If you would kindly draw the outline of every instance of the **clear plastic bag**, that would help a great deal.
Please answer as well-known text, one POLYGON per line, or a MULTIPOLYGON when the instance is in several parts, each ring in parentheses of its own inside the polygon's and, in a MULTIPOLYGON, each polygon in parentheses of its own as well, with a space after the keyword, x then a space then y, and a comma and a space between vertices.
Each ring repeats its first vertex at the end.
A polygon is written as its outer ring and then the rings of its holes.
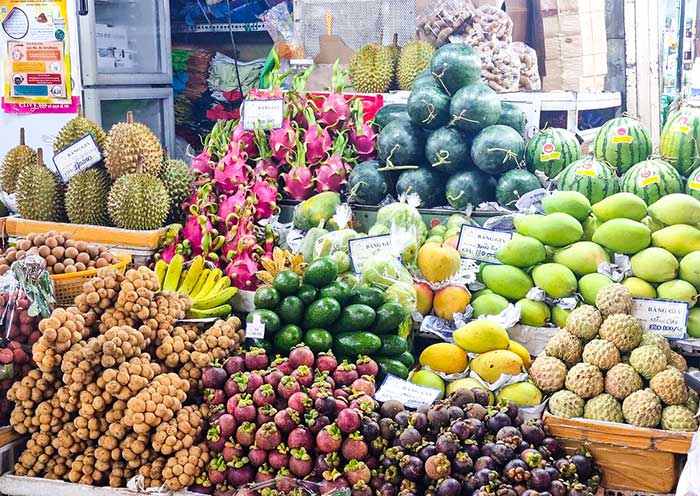
POLYGON ((676 496, 691 496, 700 494, 700 431, 696 431, 694 435, 685 466, 681 474, 676 491, 676 496))
POLYGON ((339 272, 342 273, 350 269, 350 261, 348 253, 348 240, 361 237, 356 231, 348 227, 352 217, 352 213, 350 207, 346 204, 342 204, 337 209, 335 214, 332 219, 338 227, 338 230, 328 232, 322 235, 315 241, 313 251, 313 259, 325 256, 333 256, 339 264, 339 272), (336 255, 336 253, 342 253, 342 255, 336 255))
POLYGON ((416 24, 419 32, 425 40, 437 46, 441 45, 447 41, 449 36, 473 16, 476 10, 474 6, 470 0, 443 0, 427 8, 417 16, 417 20, 416 24))
POLYGON ((541 79, 539 74, 537 54, 533 48, 521 42, 515 42, 511 44, 521 61, 520 72, 520 89, 524 90, 533 91, 541 90, 541 79))
POLYGON ((482 55, 482 80, 495 91, 500 92, 518 91, 520 83, 520 77, 521 63, 520 58, 516 51, 512 48, 511 44, 499 41, 492 40, 480 45, 478 50, 482 55))

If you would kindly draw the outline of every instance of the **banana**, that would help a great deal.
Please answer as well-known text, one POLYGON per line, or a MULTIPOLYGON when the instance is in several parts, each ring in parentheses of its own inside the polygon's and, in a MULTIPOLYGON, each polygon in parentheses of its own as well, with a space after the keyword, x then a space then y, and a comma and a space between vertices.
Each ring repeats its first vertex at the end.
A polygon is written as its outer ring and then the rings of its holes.
POLYGON ((199 292, 200 292, 202 288, 206 282, 208 278, 208 276, 211 271, 212 270, 208 268, 204 268, 201 272, 196 283, 194 287, 190 293, 190 299, 199 292))
POLYGON ((220 317, 224 317, 230 315, 232 308, 230 304, 225 304, 213 308, 202 310, 191 308, 187 313, 187 318, 199 318, 220 317))
POLYGON ((179 287, 177 291, 186 294, 190 294, 195 286, 202 271, 204 266, 204 258, 200 255, 193 259, 187 274, 182 283, 179 287))
POLYGON ((160 259, 155 263, 155 272, 158 277, 160 287, 162 287, 168 268, 168 264, 164 260, 160 259))
POLYGON ((213 296, 211 296, 201 300, 196 300, 193 305, 194 308, 199 309, 207 309, 216 307, 229 302, 238 291, 238 288, 234 287, 229 287, 217 293, 212 292, 213 296))
POLYGON ((181 254, 176 254, 172 259, 169 264, 167 272, 161 289, 164 291, 173 291, 177 290, 177 286, 179 282, 181 274, 183 268, 184 258, 181 254))
POLYGON ((215 269, 210 272, 204 285, 201 289, 199 293, 191 295, 191 300, 195 301, 203 298, 210 294, 216 283, 223 273, 220 269, 215 269))
POLYGON ((217 282, 211 292, 212 295, 217 294, 227 288, 231 286, 231 282, 230 278, 226 276, 226 277, 222 276, 217 282))

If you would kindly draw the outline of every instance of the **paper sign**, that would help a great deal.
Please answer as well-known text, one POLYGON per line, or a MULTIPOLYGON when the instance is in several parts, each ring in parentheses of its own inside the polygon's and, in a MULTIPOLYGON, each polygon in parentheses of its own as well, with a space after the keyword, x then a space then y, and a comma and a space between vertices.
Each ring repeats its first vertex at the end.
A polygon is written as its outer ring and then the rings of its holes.
POLYGON ((53 160, 56 170, 61 177, 64 183, 68 183, 72 178, 88 169, 102 160, 102 155, 92 135, 89 134, 79 139, 60 152, 53 156, 53 160))
POLYGON ((359 274, 363 271, 364 267, 368 260, 375 256, 387 253, 391 245, 391 237, 389 233, 383 235, 369 236, 358 238, 348 240, 348 246, 352 269, 354 273, 359 274))
POLYGON ((264 129, 277 129, 281 128, 283 123, 284 103, 282 99, 276 99, 272 100, 244 100, 242 109, 243 123, 243 128, 250 131, 254 130, 259 123, 264 129))
POLYGON ((256 313, 253 317, 253 321, 246 324, 245 338, 253 339, 264 339, 265 335, 265 324, 261 320, 260 315, 256 313))
POLYGON ((633 299, 632 316, 639 320, 642 328, 644 331, 656 333, 670 339, 681 339, 686 337, 689 308, 687 302, 677 301, 639 298, 633 299))
POLYGON ((405 406, 409 408, 416 408, 422 405, 431 404, 435 402, 441 393, 440 390, 412 383, 395 376, 388 374, 379 389, 375 394, 376 401, 384 402, 390 400, 396 400, 400 402, 405 406))
POLYGON ((512 240, 513 234, 509 232, 491 230, 479 227, 463 224, 461 228, 457 248, 462 258, 465 258, 495 264, 500 264, 494 255, 503 245, 512 240))

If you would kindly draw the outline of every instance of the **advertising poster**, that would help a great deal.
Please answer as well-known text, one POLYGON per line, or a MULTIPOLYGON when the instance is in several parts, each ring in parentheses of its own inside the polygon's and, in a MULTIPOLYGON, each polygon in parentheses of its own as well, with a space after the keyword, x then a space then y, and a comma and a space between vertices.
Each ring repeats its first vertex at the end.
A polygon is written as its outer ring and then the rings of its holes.
POLYGON ((0 36, 4 83, 2 105, 4 111, 17 113, 41 110, 45 112, 60 112, 72 103, 70 76, 70 62, 66 0, 0 0, 0 36))

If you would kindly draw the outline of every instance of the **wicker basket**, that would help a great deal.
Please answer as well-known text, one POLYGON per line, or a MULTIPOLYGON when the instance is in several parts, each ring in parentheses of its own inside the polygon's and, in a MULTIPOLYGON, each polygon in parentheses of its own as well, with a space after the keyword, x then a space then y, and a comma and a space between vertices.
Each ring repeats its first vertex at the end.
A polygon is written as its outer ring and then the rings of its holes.
POLYGON ((118 262, 112 265, 104 267, 99 269, 95 268, 83 271, 65 274, 56 274, 51 276, 54 283, 56 305, 62 307, 68 307, 74 305, 74 300, 76 296, 82 292, 83 284, 96 275, 99 270, 110 269, 116 270, 123 274, 131 262, 131 256, 128 254, 117 254, 118 262))

